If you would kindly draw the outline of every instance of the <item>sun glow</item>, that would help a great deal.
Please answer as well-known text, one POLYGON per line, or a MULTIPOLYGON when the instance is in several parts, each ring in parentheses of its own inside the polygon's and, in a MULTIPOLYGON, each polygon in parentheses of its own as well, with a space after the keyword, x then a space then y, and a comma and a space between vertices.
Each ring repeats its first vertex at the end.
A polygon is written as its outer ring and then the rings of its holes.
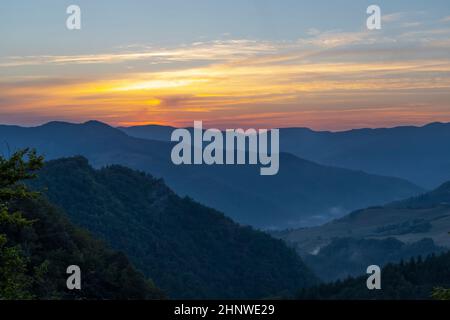
MULTIPOLYGON (((442 120, 449 119, 450 59, 425 59, 422 54, 409 60, 392 48, 386 52, 393 59, 382 61, 370 51, 353 50, 345 46, 366 41, 362 33, 335 35, 339 41, 323 42, 324 38, 333 40, 333 34, 318 35, 316 39, 286 43, 275 43, 252 41, 217 41, 209 43, 195 43, 181 48, 153 50, 147 52, 68 56, 15 57, 0 62, 0 71, 28 70, 33 65, 42 64, 52 70, 52 74, 65 74, 59 77, 44 73, 0 79, 2 98, 0 104, 3 113, 18 112, 78 120, 98 119, 113 124, 159 123, 173 125, 186 125, 199 118, 220 128, 241 123, 253 126, 281 126, 302 125, 317 128, 339 129, 367 125, 381 126, 395 118, 400 121, 428 122, 438 117, 442 120), (339 60, 328 53, 337 48, 345 48, 339 60), (66 75, 67 68, 72 68, 77 76, 70 77, 66 75), (97 67, 104 72, 93 72, 97 67), (339 120, 345 114, 346 121, 339 120), (330 49, 329 43, 336 43, 330 49)), ((450 47, 439 40, 433 46, 444 45, 450 47)))

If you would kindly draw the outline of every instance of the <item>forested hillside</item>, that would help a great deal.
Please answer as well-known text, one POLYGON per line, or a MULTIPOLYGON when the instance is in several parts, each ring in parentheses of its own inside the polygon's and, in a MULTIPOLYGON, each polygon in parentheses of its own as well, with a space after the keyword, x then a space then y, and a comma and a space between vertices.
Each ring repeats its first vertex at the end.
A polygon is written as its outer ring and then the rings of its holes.
POLYGON ((261 298, 293 294, 298 288, 314 284, 316 279, 295 252, 282 242, 252 228, 240 226, 219 212, 201 205, 188 198, 180 198, 166 186, 162 180, 154 178, 147 174, 119 166, 111 166, 98 170, 92 169, 85 158, 77 157, 48 162, 33 185, 34 189, 44 191, 50 200, 65 209, 72 220, 112 244, 115 249, 123 250, 130 258, 137 268, 153 279, 157 286, 168 292, 170 297, 177 298, 261 298))
POLYGON ((159 299, 164 297, 163 293, 132 267, 125 255, 107 248, 104 243, 94 239, 85 231, 72 225, 66 218, 64 213, 36 194, 29 191, 23 184, 24 180, 32 179, 35 173, 42 165, 43 159, 30 152, 26 160, 26 151, 15 153, 10 159, 0 158, 0 300, 5 299, 159 299), (66 271, 69 265, 78 265, 81 269, 81 290, 68 291, 66 284, 67 276, 66 271))

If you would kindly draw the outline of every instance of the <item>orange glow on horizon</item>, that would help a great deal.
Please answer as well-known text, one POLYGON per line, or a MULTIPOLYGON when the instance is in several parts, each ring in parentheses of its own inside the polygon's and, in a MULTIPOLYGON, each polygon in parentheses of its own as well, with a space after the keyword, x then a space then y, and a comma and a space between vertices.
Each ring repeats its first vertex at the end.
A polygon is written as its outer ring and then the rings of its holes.
MULTIPOLYGON (((433 121, 450 121, 450 60, 425 60, 370 62, 337 62, 323 61, 309 62, 301 56, 282 54, 265 54, 270 48, 263 47, 264 55, 211 63, 205 66, 186 66, 155 71, 135 71, 88 75, 78 78, 63 77, 60 81, 53 81, 47 75, 23 82, 1 79, 2 98, 9 103, 2 105, 2 113, 17 114, 16 119, 26 119, 26 115, 39 115, 39 118, 66 119, 77 121, 95 119, 119 126, 154 124, 176 126, 190 126, 194 120, 201 120, 213 127, 223 128, 239 126, 244 127, 282 127, 305 126, 317 129, 339 130, 360 127, 381 127, 396 124, 422 124, 433 121)), ((70 57, 55 58, 50 65, 69 63, 95 63, 146 58, 150 55, 133 55, 70 57)), ((202 54, 222 55, 225 53, 202 50, 202 54)), ((177 57, 183 57, 186 52, 177 52, 177 57)), ((24 67, 31 62, 23 61, 24 67)))

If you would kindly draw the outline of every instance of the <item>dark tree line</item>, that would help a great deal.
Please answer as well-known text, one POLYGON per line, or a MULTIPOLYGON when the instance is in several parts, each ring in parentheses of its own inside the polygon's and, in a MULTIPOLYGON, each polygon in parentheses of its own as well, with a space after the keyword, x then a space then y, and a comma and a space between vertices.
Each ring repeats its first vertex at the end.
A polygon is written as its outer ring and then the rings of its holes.
POLYGON ((366 284, 367 277, 363 276, 321 285, 306 289, 301 290, 298 296, 299 299, 384 299, 388 300, 397 299, 449 299, 449 291, 442 288, 450 288, 450 252, 437 255, 430 255, 424 259, 420 257, 411 259, 407 262, 402 261, 398 264, 388 264, 382 270, 381 290, 368 290, 366 284))

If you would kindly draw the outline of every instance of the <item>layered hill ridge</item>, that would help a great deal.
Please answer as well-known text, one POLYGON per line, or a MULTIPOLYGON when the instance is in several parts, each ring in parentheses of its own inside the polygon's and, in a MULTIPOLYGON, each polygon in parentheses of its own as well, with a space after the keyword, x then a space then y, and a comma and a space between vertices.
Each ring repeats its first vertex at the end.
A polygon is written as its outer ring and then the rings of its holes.
MULTIPOLYGON (((428 189, 435 188, 442 183, 450 179, 450 123, 442 123, 436 122, 421 126, 403 126, 388 128, 367 129, 367 128, 336 132, 324 131, 316 131, 306 128, 280 128, 280 150, 321 164, 356 170, 361 170, 369 173, 402 178, 410 181, 428 189)), ((149 126, 134 126, 136 127, 120 128, 129 135, 143 138, 170 141, 170 131, 169 127, 149 126)))
POLYGON ((261 177, 258 166, 175 166, 170 159, 172 143, 131 137, 117 129, 96 121, 91 121, 83 124, 73 124, 61 122, 53 122, 39 127, 25 128, 14 126, 0 126, 0 148, 5 155, 9 149, 13 150, 26 147, 34 147, 48 159, 81 155, 89 159, 93 166, 98 168, 105 165, 118 164, 150 173, 156 177, 162 177, 173 190, 181 195, 187 195, 204 204, 216 208, 240 223, 262 228, 281 228, 320 224, 354 209, 405 198, 419 193, 424 190, 402 179, 367 174, 363 172, 325 166, 285 153, 280 153, 280 170, 277 176, 261 177))
POLYGON ((167 292, 170 298, 260 298, 289 295, 298 289, 316 283, 316 278, 303 263, 295 251, 287 247, 281 240, 277 240, 262 232, 238 225, 221 213, 201 205, 188 198, 181 198, 168 188, 162 180, 153 178, 147 174, 116 165, 97 170, 90 167, 86 158, 76 157, 49 161, 32 185, 34 189, 44 190, 50 200, 66 210, 72 221, 86 228, 99 237, 109 242, 114 248, 125 252, 137 268, 153 279, 158 286, 167 292))
POLYGON ((391 203, 387 205, 387 207, 400 208, 407 208, 416 209, 430 207, 446 206, 450 206, 450 181, 444 183, 436 189, 418 196, 414 197, 404 200, 391 203))
POLYGON ((304 129, 285 129, 282 133, 281 150, 323 164, 364 171, 370 173, 392 176, 406 179, 428 189, 434 188, 446 181, 450 180, 450 123, 431 123, 423 126, 403 126, 391 128, 367 129, 358 129, 340 132, 320 132, 304 129))

